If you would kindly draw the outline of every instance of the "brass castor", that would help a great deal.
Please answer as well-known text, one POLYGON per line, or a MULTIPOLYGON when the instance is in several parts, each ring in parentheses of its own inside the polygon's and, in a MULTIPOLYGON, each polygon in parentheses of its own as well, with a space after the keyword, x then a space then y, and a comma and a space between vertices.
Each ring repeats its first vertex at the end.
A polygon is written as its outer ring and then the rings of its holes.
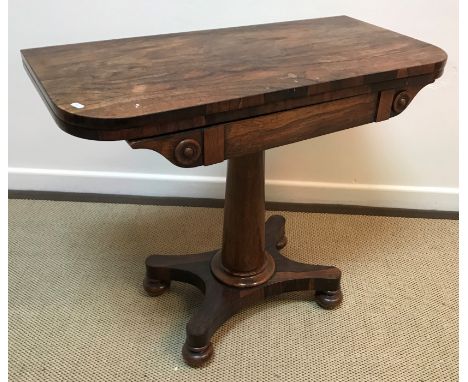
POLYGON ((318 305, 325 309, 330 310, 335 308, 339 306, 343 299, 343 295, 341 289, 334 291, 317 291, 315 294, 315 298, 318 305))
POLYGON ((158 296, 165 292, 169 287, 170 285, 170 281, 156 280, 145 277, 143 283, 144 290, 146 291, 149 296, 154 297, 158 296))

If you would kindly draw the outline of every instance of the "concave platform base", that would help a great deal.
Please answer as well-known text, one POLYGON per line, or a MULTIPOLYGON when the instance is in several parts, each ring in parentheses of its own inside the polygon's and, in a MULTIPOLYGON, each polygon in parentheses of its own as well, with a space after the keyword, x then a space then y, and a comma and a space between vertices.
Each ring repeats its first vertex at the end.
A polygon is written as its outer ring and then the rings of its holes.
POLYGON ((340 271, 337 267, 303 264, 290 260, 280 254, 278 250, 286 245, 285 228, 285 220, 283 216, 276 215, 269 218, 265 225, 265 250, 274 258, 275 270, 271 278, 260 285, 246 288, 229 286, 219 281, 213 274, 211 270, 211 262, 213 257, 218 251, 190 255, 170 256, 153 255, 146 259, 146 275, 143 286, 150 296, 156 296, 162 294, 170 285, 171 280, 186 282, 198 287, 205 295, 204 299, 202 304, 189 321, 186 328, 187 336, 182 352, 185 362, 192 366, 199 366, 203 364, 212 356, 213 350, 211 339, 216 330, 232 316, 243 308, 272 296, 287 292, 309 290, 314 290, 317 303, 324 308, 331 309, 339 305, 342 299, 340 287, 340 271))

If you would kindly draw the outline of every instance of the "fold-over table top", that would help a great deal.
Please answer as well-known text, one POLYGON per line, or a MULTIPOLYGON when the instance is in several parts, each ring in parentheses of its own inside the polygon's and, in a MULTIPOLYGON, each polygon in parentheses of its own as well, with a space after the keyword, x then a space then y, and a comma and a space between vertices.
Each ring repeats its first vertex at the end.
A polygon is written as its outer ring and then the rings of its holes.
POLYGON ((152 125, 152 135, 158 135, 157 124, 165 124, 161 134, 171 132, 171 123, 185 120, 184 124, 174 124, 174 131, 210 125, 208 116, 221 115, 223 121, 235 120, 241 109, 253 110, 249 116, 254 116, 259 106, 322 93, 409 77, 433 74, 435 79, 441 74, 447 57, 444 51, 434 46, 394 32, 344 16, 230 28, 83 43, 22 50, 24 65, 60 126, 72 129, 75 135, 100 139, 98 135, 86 134, 91 130, 99 131, 103 139, 126 139, 126 133, 115 134, 116 130, 140 129, 143 133, 145 126, 152 125), (105 131, 115 131, 106 138, 105 131))

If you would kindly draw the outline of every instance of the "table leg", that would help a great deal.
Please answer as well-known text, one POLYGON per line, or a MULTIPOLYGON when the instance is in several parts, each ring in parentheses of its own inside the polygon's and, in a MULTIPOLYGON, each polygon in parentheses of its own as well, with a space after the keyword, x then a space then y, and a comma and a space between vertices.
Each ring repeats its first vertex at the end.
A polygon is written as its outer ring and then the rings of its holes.
POLYGON ((255 154, 229 160, 227 181, 223 235, 223 244, 220 250, 191 255, 167 256, 154 255, 147 258, 144 285, 146 291, 153 296, 159 295, 169 288, 171 280, 181 281, 196 285, 205 295, 203 303, 186 326, 187 336, 182 352, 185 362, 192 366, 200 366, 210 358, 213 352, 211 337, 222 324, 241 309, 272 296, 287 292, 305 290, 314 290, 317 303, 325 309, 337 308, 342 299, 340 284, 341 271, 335 267, 305 264, 290 260, 280 254, 279 250, 286 245, 285 218, 279 215, 272 216, 264 224, 264 153, 260 152, 255 154))

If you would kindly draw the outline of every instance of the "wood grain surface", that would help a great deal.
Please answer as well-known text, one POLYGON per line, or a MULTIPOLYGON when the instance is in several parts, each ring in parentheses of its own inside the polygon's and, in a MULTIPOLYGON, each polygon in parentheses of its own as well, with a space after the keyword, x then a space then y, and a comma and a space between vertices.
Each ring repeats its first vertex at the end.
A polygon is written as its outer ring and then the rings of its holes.
POLYGON ((265 222, 265 248, 272 258, 275 264, 275 272, 273 276, 261 284, 247 288, 236 288, 226 284, 216 278, 211 269, 218 251, 187 255, 151 255, 146 260, 146 275, 144 281, 144 288, 150 296, 159 296, 170 288, 171 281, 178 281, 191 284, 200 289, 205 295, 202 303, 194 313, 186 326, 186 341, 182 350, 182 354, 186 363, 195 367, 205 364, 213 356, 213 346, 210 340, 220 326, 235 314, 243 309, 265 300, 270 297, 288 292, 314 290, 315 300, 323 309, 333 309, 339 306, 343 298, 340 286, 341 272, 337 267, 298 263, 287 258, 280 253, 278 244, 283 241, 285 229, 285 218, 279 215, 273 215, 265 222))
POLYGON ((72 134, 86 138, 104 140, 135 139, 207 126, 289 109, 295 107, 345 92, 370 92, 375 84, 426 76, 429 83, 441 75, 447 57, 444 51, 434 46, 382 28, 344 16, 183 33, 112 40, 23 50, 22 54, 24 65, 60 126, 72 134))

